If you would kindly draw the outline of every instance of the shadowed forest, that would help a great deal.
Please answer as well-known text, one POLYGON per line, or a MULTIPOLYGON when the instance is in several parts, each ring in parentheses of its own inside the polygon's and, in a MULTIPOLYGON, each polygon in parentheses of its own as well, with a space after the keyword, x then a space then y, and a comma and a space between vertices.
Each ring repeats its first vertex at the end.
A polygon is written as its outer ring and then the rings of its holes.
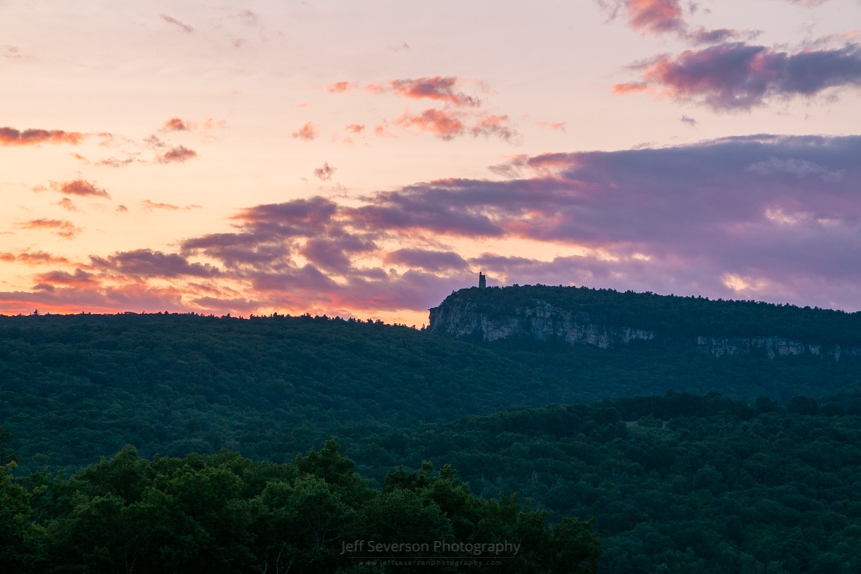
POLYGON ((366 566, 340 554, 343 543, 359 539, 406 542, 420 538, 483 542, 523 539, 524 554, 502 560, 506 572, 739 572, 748 573, 853 572, 861 570, 861 410, 860 359, 852 356, 715 356, 690 343, 693 336, 779 336, 819 345, 859 345, 861 320, 857 314, 761 304, 565 288, 521 287, 457 292, 487 315, 502 314, 535 300, 590 314, 598 323, 656 330, 656 339, 606 349, 554 341, 456 339, 397 325, 309 316, 237 318, 155 314, 0 317, 0 456, 6 467, 0 492, 3 508, 0 562, 21 571, 182 571, 335 571, 423 571, 424 566, 366 566))

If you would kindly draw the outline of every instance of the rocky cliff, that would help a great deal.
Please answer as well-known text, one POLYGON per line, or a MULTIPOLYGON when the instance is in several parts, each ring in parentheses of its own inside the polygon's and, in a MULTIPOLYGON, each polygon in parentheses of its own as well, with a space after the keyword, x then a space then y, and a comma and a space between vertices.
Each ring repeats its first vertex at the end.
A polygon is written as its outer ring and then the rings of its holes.
POLYGON ((836 345, 830 346, 816 345, 774 336, 744 337, 719 337, 697 336, 697 344, 700 349, 708 351, 717 357, 724 355, 759 355, 774 358, 780 356, 790 356, 807 354, 830 357, 838 360, 843 356, 861 356, 861 348, 836 345))
MULTIPOLYGON (((472 297, 459 297, 455 293, 438 307, 430 309, 430 331, 457 338, 477 338, 487 343, 512 337, 544 341, 563 341, 577 345, 590 345, 602 348, 610 348, 636 341, 653 341, 660 334, 654 330, 620 325, 608 325, 594 320, 589 313, 560 307, 537 299, 521 301, 519 305, 490 312, 472 297)), ((778 336, 764 334, 760 336, 714 336, 707 334, 693 336, 689 334, 680 338, 717 357, 753 355, 771 358, 806 354, 831 358, 838 360, 843 356, 861 356, 861 347, 815 344, 778 336)), ((679 340, 678 333, 660 333, 679 340)))
POLYGON ((483 341, 489 342, 511 337, 525 337, 540 341, 563 340, 572 344, 590 345, 607 348, 635 340, 652 340, 656 334, 649 330, 603 325, 592 322, 589 314, 562 309, 540 301, 532 305, 513 309, 509 314, 493 317, 479 311, 475 303, 459 300, 452 300, 430 310, 430 331, 459 338, 479 336, 483 341))

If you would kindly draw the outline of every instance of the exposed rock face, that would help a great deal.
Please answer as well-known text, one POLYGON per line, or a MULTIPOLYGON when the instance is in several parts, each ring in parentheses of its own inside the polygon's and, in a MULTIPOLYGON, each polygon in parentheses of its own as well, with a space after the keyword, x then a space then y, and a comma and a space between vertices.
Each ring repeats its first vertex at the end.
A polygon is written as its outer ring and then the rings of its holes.
MULTIPOLYGON (((651 330, 605 325, 593 323, 588 313, 562 309, 540 301, 535 301, 532 305, 513 309, 510 313, 490 316, 478 310, 476 304, 455 298, 446 301, 438 307, 430 309, 430 331, 458 338, 477 336, 484 341, 490 342, 510 337, 527 338, 539 341, 561 340, 571 344, 586 345, 608 348, 625 344, 635 340, 648 341, 655 339, 656 333, 651 330)), ((776 336, 733 337, 696 336, 696 344, 700 350, 709 352, 715 356, 739 356, 756 355, 770 358, 808 354, 832 358, 837 361, 844 355, 861 356, 861 348, 857 347, 815 345, 776 336)))
POLYGON ((804 343, 780 337, 717 337, 697 336, 697 343, 700 348, 710 352, 717 357, 724 355, 743 355, 760 354, 771 358, 807 354, 829 356, 838 361, 842 355, 849 355, 856 356, 861 355, 861 349, 854 347, 842 347, 838 345, 829 347, 804 343))
POLYGON ((509 337, 526 337, 541 341, 562 340, 572 344, 594 345, 603 348, 607 348, 635 340, 652 340, 655 336, 654 331, 594 324, 587 313, 564 310, 538 301, 535 306, 514 309, 512 314, 500 317, 489 317, 477 311, 475 304, 462 301, 455 301, 430 309, 430 330, 458 338, 478 335, 485 341, 489 342, 509 337))

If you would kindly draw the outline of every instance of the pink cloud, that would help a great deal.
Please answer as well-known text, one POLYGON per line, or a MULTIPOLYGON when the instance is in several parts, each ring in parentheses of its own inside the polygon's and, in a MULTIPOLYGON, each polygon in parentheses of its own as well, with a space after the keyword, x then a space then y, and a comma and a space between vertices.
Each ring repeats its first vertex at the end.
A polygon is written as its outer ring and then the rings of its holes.
POLYGON ((160 17, 165 21, 176 26, 177 26, 185 32, 190 33, 194 31, 192 27, 184 23, 177 19, 165 14, 161 14, 160 17))
POLYGON ((346 125, 345 130, 355 134, 359 134, 365 130, 365 126, 360 124, 351 124, 347 126, 346 125))
POLYGON ((68 259, 64 257, 55 256, 49 253, 42 251, 23 251, 16 254, 8 253, 0 253, 0 260, 8 262, 14 261, 28 265, 34 266, 38 265, 61 264, 65 264, 70 263, 68 259))
POLYGON ((480 105, 480 101, 455 89, 459 82, 457 77, 447 77, 435 76, 415 79, 403 79, 393 80, 390 84, 392 92, 399 96, 414 99, 429 99, 443 101, 459 107, 476 107, 480 105))
POLYGON ((184 208, 177 205, 166 203, 154 202, 150 200, 143 200, 141 203, 146 210, 149 211, 156 209, 166 210, 170 211, 185 210, 200 209, 202 206, 195 204, 186 205, 184 208))
POLYGON ((483 135, 487 136, 494 135, 504 140, 508 141, 516 135, 515 131, 509 124, 509 117, 506 115, 482 114, 477 118, 475 123, 470 127, 470 131, 474 136, 483 135))
POLYGON ((839 49, 812 50, 789 54, 761 46, 752 46, 741 43, 729 43, 698 50, 686 51, 676 58, 664 56, 643 71, 644 82, 614 85, 614 91, 621 94, 643 90, 650 86, 662 89, 662 94, 676 100, 689 100, 704 104, 715 110, 747 110, 765 104, 769 98, 785 98, 801 96, 813 96, 829 88, 861 87, 861 48, 855 44, 849 44, 839 49))
POLYGON ((325 161, 322 167, 314 169, 314 176, 324 181, 329 181, 336 170, 336 168, 332 167, 325 161))
POLYGON ((194 158, 198 155, 195 151, 184 147, 185 146, 180 145, 169 150, 157 158, 157 162, 165 164, 168 163, 182 163, 194 158))
POLYGON ((635 30, 658 34, 669 32, 677 32, 685 29, 684 15, 679 0, 626 0, 625 4, 627 8, 629 25, 635 30))
POLYGON ((177 117, 175 117, 168 120, 164 125, 162 129, 165 131, 189 131, 191 128, 188 122, 177 117))
POLYGON ((16 146, 37 145, 42 143, 59 144, 67 144, 76 145, 82 141, 88 135, 78 132, 68 132, 61 130, 53 130, 31 129, 20 131, 10 127, 2 127, 0 130, 0 145, 9 146, 16 146))
POLYGON ((403 115, 394 122, 398 126, 404 128, 415 127, 422 131, 428 132, 438 136, 444 140, 449 140, 465 132, 466 127, 458 114, 447 110, 427 109, 419 114, 415 114, 405 111, 403 115))
POLYGON ((97 186, 95 182, 89 182, 82 179, 61 183, 51 182, 51 188, 55 191, 68 195, 73 195, 83 197, 94 197, 111 198, 106 190, 97 186))
POLYGON ((331 93, 344 93, 349 91, 358 87, 358 85, 354 83, 345 81, 340 81, 330 85, 326 88, 331 93))
POLYGON ((316 126, 313 122, 308 122, 298 130, 290 135, 295 138, 302 139, 308 141, 315 139, 318 135, 318 130, 316 126))
POLYGON ((76 207, 72 201, 68 198, 64 198, 56 204, 68 211, 73 212, 78 211, 76 207))
POLYGON ((18 224, 18 228, 37 230, 49 230, 66 239, 71 239, 82 230, 69 221, 52 219, 40 218, 18 224))
POLYGON ((555 122, 539 121, 535 124, 543 128, 557 131, 566 132, 566 122, 555 122))

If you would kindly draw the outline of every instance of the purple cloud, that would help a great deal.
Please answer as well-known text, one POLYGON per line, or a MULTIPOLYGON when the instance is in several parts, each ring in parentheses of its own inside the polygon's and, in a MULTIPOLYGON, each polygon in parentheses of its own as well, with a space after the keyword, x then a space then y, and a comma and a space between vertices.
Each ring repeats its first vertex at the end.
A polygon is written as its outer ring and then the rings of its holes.
POLYGON ((694 101, 708 106, 717 111, 746 110, 765 104, 768 99, 816 95, 829 88, 861 87, 861 46, 850 43, 839 49, 808 50, 792 54, 761 46, 754 46, 741 43, 727 43, 699 50, 686 51, 676 58, 663 56, 644 70, 642 81, 615 85, 614 91, 621 94, 645 90, 651 87, 660 89, 662 94, 681 101, 694 101))
MULTIPOLYGON (((455 288, 471 285, 478 270, 486 271, 497 284, 572 284, 720 297, 752 297, 763 300, 858 309, 861 298, 861 173, 861 136, 838 137, 763 135, 727 138, 670 148, 515 156, 511 161, 516 178, 501 181, 450 179, 422 183, 366 196, 361 205, 343 205, 322 197, 248 207, 231 219, 236 231, 184 239, 178 254, 139 250, 92 258, 90 265, 66 264, 65 271, 35 277, 46 297, 60 305, 66 289, 85 289, 110 301, 179 301, 195 308, 217 309, 213 301, 223 297, 225 307, 356 312, 427 309, 455 288), (487 253, 471 258, 452 248, 427 247, 481 238, 487 253), (527 240, 548 257, 511 255, 506 240, 527 240)), ((9 309, 4 300, 32 303, 32 298, 0 293, 0 308, 9 309)))

